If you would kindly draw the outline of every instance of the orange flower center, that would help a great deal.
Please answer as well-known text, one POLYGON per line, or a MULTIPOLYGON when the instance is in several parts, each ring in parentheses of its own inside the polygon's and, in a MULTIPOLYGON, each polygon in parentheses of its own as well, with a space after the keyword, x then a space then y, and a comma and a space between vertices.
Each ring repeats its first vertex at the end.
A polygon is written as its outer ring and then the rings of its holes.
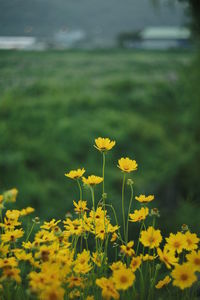
POLYGON ((196 265, 200 265, 200 258, 195 258, 194 262, 196 265))
POLYGON ((186 281, 188 279, 188 275, 186 274, 181 274, 181 279, 182 281, 186 281))
POLYGON ((175 248, 179 248, 180 246, 180 244, 177 240, 175 243, 174 241, 174 246, 175 248))
POLYGON ((127 281, 127 277, 123 275, 120 277, 120 282, 122 283, 126 283, 127 281))

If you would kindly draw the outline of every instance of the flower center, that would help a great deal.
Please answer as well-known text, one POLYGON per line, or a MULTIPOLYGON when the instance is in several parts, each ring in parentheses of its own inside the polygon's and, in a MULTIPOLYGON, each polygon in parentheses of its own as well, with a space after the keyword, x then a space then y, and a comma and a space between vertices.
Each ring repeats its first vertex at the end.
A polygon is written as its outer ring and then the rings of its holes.
POLYGON ((181 276, 181 280, 184 281, 186 281, 188 279, 188 275, 186 274, 182 274, 181 276))
POLYGON ((121 284, 122 283, 126 283, 127 281, 127 277, 123 275, 120 277, 121 284))
POLYGON ((196 265, 200 265, 200 258, 195 258, 194 262, 196 265))

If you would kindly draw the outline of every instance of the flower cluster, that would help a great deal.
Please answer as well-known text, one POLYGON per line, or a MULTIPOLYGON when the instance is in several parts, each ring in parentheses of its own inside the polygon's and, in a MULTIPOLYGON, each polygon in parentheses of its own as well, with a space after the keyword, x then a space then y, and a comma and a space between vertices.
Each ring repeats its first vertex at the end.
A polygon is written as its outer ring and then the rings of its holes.
POLYGON ((73 200, 74 212, 66 217, 63 221, 54 219, 40 223, 36 216, 32 221, 32 225, 27 227, 24 218, 35 211, 30 207, 21 210, 13 209, 6 209, 7 203, 16 201, 18 191, 14 189, 4 192, 0 197, 0 213, 1 218, 0 227, 0 299, 35 299, 48 300, 81 299, 91 300, 98 299, 158 299, 162 290, 165 298, 176 299, 178 293, 180 299, 195 299, 198 291, 198 277, 200 270, 200 263, 199 236, 189 230, 188 226, 184 225, 181 230, 175 233, 170 233, 168 237, 164 237, 156 225, 156 219, 159 215, 158 209, 149 207, 154 199, 154 195, 145 195, 133 196, 133 180, 125 177, 138 169, 138 165, 135 160, 128 158, 120 158, 116 164, 122 171, 121 216, 117 215, 113 204, 108 201, 105 192, 105 168, 106 156, 116 143, 108 138, 99 137, 95 141, 95 148, 102 154, 102 169, 100 174, 96 175, 83 176, 86 172, 85 168, 69 171, 64 175, 68 178, 73 179, 79 190, 79 199, 73 200), (82 185, 87 185, 91 194, 91 200, 83 197, 82 185), (130 226, 140 227, 137 239, 130 235, 130 226), (102 199, 95 199, 95 185, 102 189, 102 199), (127 194, 131 194, 129 202, 127 198, 127 194), (130 189, 130 193, 126 193, 126 189, 130 189))

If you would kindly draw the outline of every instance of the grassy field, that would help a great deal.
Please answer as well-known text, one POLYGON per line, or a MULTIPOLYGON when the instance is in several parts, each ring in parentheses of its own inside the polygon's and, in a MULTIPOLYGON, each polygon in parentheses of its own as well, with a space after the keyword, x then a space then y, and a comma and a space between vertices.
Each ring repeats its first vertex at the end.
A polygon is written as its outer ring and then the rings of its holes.
MULTIPOLYGON (((78 200, 78 190, 64 177, 64 173, 69 170, 87 166, 87 175, 92 174, 101 175, 101 157, 93 147, 95 137, 104 136, 117 140, 117 145, 107 158, 106 179, 111 192, 108 196, 108 200, 114 202, 119 210, 121 182, 123 176, 115 171, 119 157, 128 156, 137 160, 139 167, 137 174, 131 178, 138 183, 134 187, 135 194, 149 193, 155 193, 158 207, 169 209, 184 196, 189 197, 183 188, 188 178, 180 176, 192 159, 196 150, 191 144, 191 137, 188 129, 183 127, 183 118, 192 118, 184 115, 188 105, 179 97, 182 86, 181 79, 191 62, 193 54, 186 52, 149 52, 115 51, 95 51, 91 52, 71 51, 28 52, 0 51, 0 174, 0 188, 5 189, 15 186, 19 189, 18 206, 33 205, 37 210, 39 216, 43 218, 58 217, 63 217, 66 212, 72 210, 72 200, 78 200), (189 143, 188 151, 184 151, 189 143)), ((187 205, 183 204, 180 209, 188 211, 187 205)), ((194 220, 192 225, 196 226, 198 222, 194 220)), ((178 225, 183 221, 181 215, 178 225)))

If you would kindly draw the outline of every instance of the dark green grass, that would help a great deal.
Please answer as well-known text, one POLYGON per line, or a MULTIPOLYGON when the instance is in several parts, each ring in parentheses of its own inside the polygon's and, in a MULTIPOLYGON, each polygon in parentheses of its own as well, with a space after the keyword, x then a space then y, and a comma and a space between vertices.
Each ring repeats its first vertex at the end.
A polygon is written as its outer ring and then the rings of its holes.
MULTIPOLYGON (((119 212, 122 175, 117 166, 117 159, 123 156, 128 156, 137 160, 139 167, 138 171, 129 176, 135 180, 134 193, 156 193, 156 206, 169 209, 182 196, 189 197, 189 192, 184 190, 187 179, 180 181, 182 169, 193 160, 194 146, 189 146, 189 151, 185 151, 187 143, 193 144, 190 134, 185 126, 185 118, 192 119, 192 115, 184 116, 187 109, 187 101, 183 104, 180 94, 182 90, 182 78, 192 61, 193 54, 188 52, 142 52, 115 50, 117 51, 65 51, 31 52, 0 51, 0 190, 15 186, 19 189, 18 207, 33 205, 37 210, 37 214, 43 218, 58 217, 64 217, 65 213, 72 209, 72 200, 78 200, 78 190, 75 183, 64 177, 65 172, 78 167, 85 167, 88 175, 92 173, 101 176, 101 156, 93 146, 95 137, 102 136, 107 136, 117 141, 116 148, 107 156, 106 169, 106 181, 105 188, 108 193, 108 201, 112 201, 119 212)), ((100 199, 101 187, 97 188, 97 199, 100 199)), ((87 197, 90 203, 89 195, 86 191, 87 197)))

